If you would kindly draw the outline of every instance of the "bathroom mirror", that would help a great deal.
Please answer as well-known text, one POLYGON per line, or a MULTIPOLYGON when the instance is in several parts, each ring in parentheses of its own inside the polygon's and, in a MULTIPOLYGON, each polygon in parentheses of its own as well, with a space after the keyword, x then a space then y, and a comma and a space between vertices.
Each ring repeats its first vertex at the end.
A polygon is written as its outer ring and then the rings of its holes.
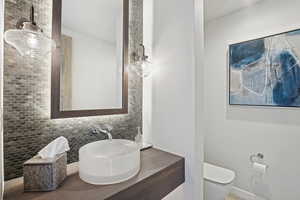
POLYGON ((58 118, 79 117, 100 115, 123 114, 128 112, 128 81, 126 69, 128 62, 128 34, 129 12, 129 0, 53 0, 53 16, 52 37, 56 41, 58 48, 53 50, 52 59, 51 102, 51 118, 58 118))

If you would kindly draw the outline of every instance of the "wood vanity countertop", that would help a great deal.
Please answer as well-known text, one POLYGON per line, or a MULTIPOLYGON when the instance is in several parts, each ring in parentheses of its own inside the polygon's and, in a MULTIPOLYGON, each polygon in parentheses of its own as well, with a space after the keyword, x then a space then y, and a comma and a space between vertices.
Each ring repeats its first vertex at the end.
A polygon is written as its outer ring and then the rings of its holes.
POLYGON ((179 156, 162 151, 154 148, 150 148, 141 152, 141 170, 137 176, 125 182, 119 184, 103 186, 90 185, 81 180, 78 175, 78 167, 72 172, 68 171, 68 176, 60 188, 51 192, 23 192, 23 181, 20 179, 9 186, 5 185, 4 200, 160 200, 180 185, 185 182, 184 158, 179 156))

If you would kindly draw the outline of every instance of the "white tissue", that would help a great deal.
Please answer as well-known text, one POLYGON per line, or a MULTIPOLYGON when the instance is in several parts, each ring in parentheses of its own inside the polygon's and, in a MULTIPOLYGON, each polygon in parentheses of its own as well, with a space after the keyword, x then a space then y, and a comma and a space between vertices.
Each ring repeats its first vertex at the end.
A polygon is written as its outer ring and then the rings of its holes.
POLYGON ((69 146, 68 141, 66 138, 61 136, 50 143, 48 145, 38 152, 38 154, 42 159, 49 158, 53 158, 57 155, 65 152, 70 150, 69 146))
POLYGON ((253 170, 258 173, 264 175, 266 173, 268 166, 267 165, 255 162, 253 164, 253 170))
POLYGON ((260 163, 254 162, 252 168, 253 166, 253 170, 252 175, 250 180, 251 192, 256 195, 255 199, 266 200, 270 200, 272 196, 270 190, 270 182, 268 179, 268 166, 262 163, 260 163))

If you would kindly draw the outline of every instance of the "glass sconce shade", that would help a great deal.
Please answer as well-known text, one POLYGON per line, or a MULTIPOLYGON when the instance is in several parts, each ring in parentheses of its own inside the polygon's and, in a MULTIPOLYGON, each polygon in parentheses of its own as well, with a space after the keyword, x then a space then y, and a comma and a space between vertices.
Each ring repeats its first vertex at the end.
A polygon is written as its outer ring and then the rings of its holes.
POLYGON ((4 35, 4 38, 6 42, 12 46, 17 49, 21 56, 30 56, 28 57, 44 56, 48 54, 51 50, 52 48, 56 46, 54 41, 44 35, 42 32, 23 29, 11 29, 7 31, 6 31, 4 35))
POLYGON ((140 57, 137 53, 133 53, 133 62, 130 66, 131 71, 133 71, 139 76, 143 78, 147 78, 147 77, 151 76, 153 70, 152 65, 152 64, 148 59, 149 57, 145 55, 145 48, 143 44, 139 45, 141 46, 143 51, 142 50, 142 54, 140 57))
POLYGON ((56 47, 56 44, 52 39, 48 38, 38 26, 34 20, 34 8, 32 5, 30 16, 30 20, 28 20, 24 18, 19 19, 16 25, 16 29, 11 29, 7 30, 4 34, 4 38, 6 42, 12 46, 17 49, 21 56, 28 56, 34 58, 38 56, 44 56, 49 53, 52 49, 54 47, 56 47))
POLYGON ((131 70, 135 72, 138 76, 145 78, 149 77, 150 75, 151 77, 152 71, 152 63, 151 63, 147 60, 142 61, 142 60, 138 61, 137 61, 133 63, 130 67, 131 70))

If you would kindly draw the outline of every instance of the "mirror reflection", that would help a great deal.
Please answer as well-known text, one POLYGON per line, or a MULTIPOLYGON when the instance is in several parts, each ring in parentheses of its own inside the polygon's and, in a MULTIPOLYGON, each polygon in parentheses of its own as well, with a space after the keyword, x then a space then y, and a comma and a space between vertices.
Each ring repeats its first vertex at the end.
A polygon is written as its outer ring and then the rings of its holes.
POLYGON ((61 42, 62 48, 62 61, 60 71, 60 110, 64 111, 79 110, 112 109, 118 109, 122 108, 122 95, 123 73, 123 4, 123 0, 89 0, 85 1, 79 0, 62 0, 61 42))

